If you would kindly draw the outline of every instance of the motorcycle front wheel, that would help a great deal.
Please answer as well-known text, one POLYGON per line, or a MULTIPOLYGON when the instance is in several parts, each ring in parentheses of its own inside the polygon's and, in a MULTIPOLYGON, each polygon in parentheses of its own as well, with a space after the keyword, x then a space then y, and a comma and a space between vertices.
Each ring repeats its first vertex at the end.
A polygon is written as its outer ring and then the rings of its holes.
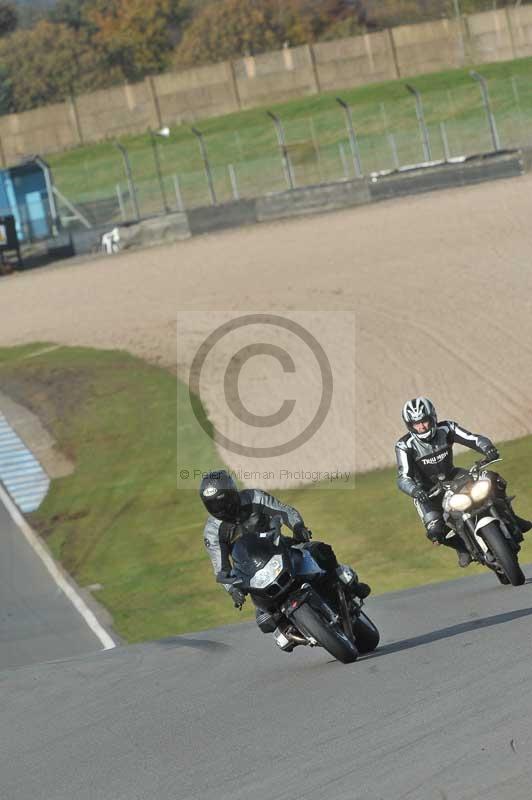
POLYGON ((349 640, 338 624, 331 625, 314 609, 305 603, 291 613, 291 617, 296 626, 305 634, 309 635, 335 658, 344 664, 353 663, 358 658, 358 650, 349 640))
POLYGON ((378 646, 380 639, 380 635, 378 630, 369 618, 361 610, 358 617, 353 622, 353 632, 358 650, 362 654, 374 651, 378 646))
MULTIPOLYGON (((499 526, 496 522, 492 522, 481 529, 480 534, 502 570, 509 583, 513 586, 519 586, 525 583, 525 576, 519 565, 517 557, 510 547, 499 526)), ((503 579, 500 583, 504 583, 503 579)))

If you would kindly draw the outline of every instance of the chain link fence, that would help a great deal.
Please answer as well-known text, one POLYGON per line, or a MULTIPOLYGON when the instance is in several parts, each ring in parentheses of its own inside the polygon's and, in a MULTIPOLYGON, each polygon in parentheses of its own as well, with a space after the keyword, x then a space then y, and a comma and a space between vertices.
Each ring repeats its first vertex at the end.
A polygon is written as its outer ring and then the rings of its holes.
POLYGON ((417 97, 407 91, 394 101, 354 104, 350 107, 331 100, 331 110, 280 114, 277 121, 265 113, 263 122, 244 125, 229 129, 223 119, 199 129, 181 127, 127 140, 127 145, 111 142, 50 159, 64 221, 68 224, 97 225, 118 223, 203 206, 286 191, 291 188, 349 180, 360 174, 366 176, 382 171, 395 170, 433 160, 443 160, 532 144, 532 84, 523 76, 490 80, 485 97, 478 78, 456 88, 427 92, 417 97))

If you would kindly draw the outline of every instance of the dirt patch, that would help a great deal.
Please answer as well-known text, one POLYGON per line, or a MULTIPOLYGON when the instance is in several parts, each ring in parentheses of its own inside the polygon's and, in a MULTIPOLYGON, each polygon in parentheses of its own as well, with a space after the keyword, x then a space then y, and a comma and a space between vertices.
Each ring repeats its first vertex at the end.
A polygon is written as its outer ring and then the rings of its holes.
POLYGON ((66 444, 61 451, 51 432, 59 420, 66 418, 86 399, 89 379, 86 373, 81 373, 73 369, 61 370, 53 369, 49 371, 41 368, 36 364, 24 372, 12 372, 7 365, 0 373, 0 410, 21 438, 38 459, 50 477, 56 478, 65 476, 73 472, 75 457, 66 444))
MULTIPOLYGON (((402 432, 400 409, 405 399, 422 392, 434 398, 441 414, 500 440, 532 433, 532 373, 524 368, 532 353, 532 225, 532 177, 527 177, 388 202, 342 212, 199 237, 188 242, 4 278, 0 300, 0 336, 5 344, 40 341, 123 349, 186 375, 192 355, 211 328, 212 312, 219 310, 285 312, 295 309, 327 311, 340 349, 348 333, 336 321, 336 311, 354 310, 356 317, 356 449, 348 443, 341 423, 325 442, 317 440, 303 455, 308 468, 322 460, 324 447, 335 461, 360 471, 392 463, 394 439, 402 432), (179 351, 190 354, 176 367, 176 315, 191 310, 202 312, 187 329, 179 351)), ((41 415, 45 388, 54 392, 54 413, 60 413, 62 403, 72 403, 83 386, 78 375, 39 377, 62 386, 19 386, 15 398, 27 406, 26 388, 32 392, 30 407, 41 415)), ((207 384, 205 400, 210 418, 221 428, 232 425, 230 413, 217 392, 207 384)), ((265 371, 251 377, 246 387, 248 401, 262 402, 265 371)), ((240 467, 244 461, 222 452, 227 462, 240 467)))
POLYGON ((42 423, 37 414, 15 401, 4 393, 0 391, 0 413, 4 415, 8 423, 37 459, 50 478, 57 478, 64 477, 72 473, 75 465, 62 453, 53 437, 42 423))

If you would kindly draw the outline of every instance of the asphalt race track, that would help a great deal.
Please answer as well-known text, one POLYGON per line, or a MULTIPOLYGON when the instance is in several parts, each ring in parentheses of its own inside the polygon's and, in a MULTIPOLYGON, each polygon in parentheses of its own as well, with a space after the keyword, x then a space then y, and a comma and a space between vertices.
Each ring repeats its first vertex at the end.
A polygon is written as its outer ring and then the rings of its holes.
MULTIPOLYGON (((56 584, 15 525, 1 502, 0 504, 0 670, 60 658, 68 657, 99 650, 103 647, 80 615, 56 584)), ((0 774, 0 797, 4 797, 2 790, 2 780, 0 774)))
POLYGON ((532 584, 515 589, 499 586, 491 575, 485 575, 371 599, 366 608, 383 631, 383 645, 375 654, 347 667, 331 661, 324 651, 299 648, 291 655, 282 653, 250 624, 0 672, 0 796, 12 800, 198 800, 370 800, 529 800, 532 792, 532 584))

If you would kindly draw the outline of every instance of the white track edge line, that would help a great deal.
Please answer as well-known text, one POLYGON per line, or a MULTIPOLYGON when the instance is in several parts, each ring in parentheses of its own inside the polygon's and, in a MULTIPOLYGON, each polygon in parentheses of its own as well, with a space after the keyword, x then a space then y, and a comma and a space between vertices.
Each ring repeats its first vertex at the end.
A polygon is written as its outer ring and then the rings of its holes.
POLYGON ((86 623, 103 645, 104 650, 115 648, 117 644, 103 627, 92 610, 88 606, 85 601, 72 585, 68 582, 47 550, 33 530, 26 521, 18 508, 2 484, 0 482, 0 498, 13 521, 20 530, 35 553, 41 560, 55 582, 74 606, 86 623))

